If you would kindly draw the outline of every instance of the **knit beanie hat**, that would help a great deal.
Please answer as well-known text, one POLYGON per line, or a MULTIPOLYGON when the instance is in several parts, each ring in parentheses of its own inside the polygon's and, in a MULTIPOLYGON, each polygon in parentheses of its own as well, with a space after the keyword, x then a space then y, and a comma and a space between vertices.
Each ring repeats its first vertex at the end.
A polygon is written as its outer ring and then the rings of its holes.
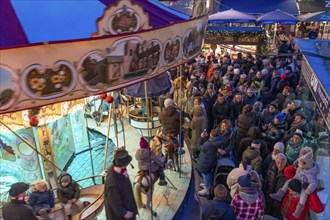
POLYGON ((278 142, 274 145, 274 149, 277 149, 278 150, 282 153, 284 153, 284 149, 285 147, 283 143, 282 142, 278 142))
POLYGON ((281 112, 275 115, 276 119, 277 118, 280 123, 282 123, 285 119, 287 115, 286 113, 281 112))
POLYGON ((286 74, 282 74, 280 77, 281 80, 285 80, 286 78, 286 74))
POLYGON ((313 154, 314 153, 310 152, 306 154, 305 155, 298 158, 298 160, 301 164, 301 168, 305 169, 309 169, 313 167, 314 160, 313 159, 313 154))
POLYGON ((144 149, 148 148, 149 144, 142 136, 140 139, 140 148, 144 149))
POLYGON ((214 194, 216 198, 221 199, 225 199, 227 195, 227 190, 225 186, 221 184, 218 184, 214 189, 214 194))
POLYGON ((300 129, 296 129, 296 130, 293 135, 297 135, 298 136, 302 139, 303 139, 303 133, 300 129))
POLYGON ((256 140, 252 140, 254 141, 251 143, 251 147, 256 149, 260 149, 261 145, 262 144, 258 141, 256 140))
POLYGON ((300 193, 302 188, 302 184, 300 180, 296 179, 291 179, 288 185, 289 189, 290 189, 296 192, 300 193))
POLYGON ((293 100, 292 103, 294 103, 296 107, 296 108, 300 108, 301 106, 301 101, 299 100, 293 100))
POLYGON ((214 89, 214 85, 212 83, 208 83, 207 85, 207 89, 214 89))
POLYGON ((169 98, 164 101, 164 105, 165 107, 174 106, 174 101, 171 99, 169 98))
POLYGON ((246 175, 240 176, 237 181, 240 187, 251 187, 251 178, 250 174, 248 174, 246 175))
POLYGON ((63 175, 60 180, 61 184, 63 182, 70 183, 71 181, 71 177, 68 175, 63 175))
POLYGON ((277 109, 278 107, 278 105, 276 101, 272 101, 269 105, 270 105, 277 109))

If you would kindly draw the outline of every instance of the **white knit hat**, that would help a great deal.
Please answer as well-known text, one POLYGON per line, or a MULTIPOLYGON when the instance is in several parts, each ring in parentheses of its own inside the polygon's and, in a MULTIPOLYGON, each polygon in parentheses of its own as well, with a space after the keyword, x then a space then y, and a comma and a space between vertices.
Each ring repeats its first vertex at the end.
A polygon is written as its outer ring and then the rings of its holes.
POLYGON ((165 107, 174 106, 174 101, 171 99, 169 98, 164 101, 164 105, 165 107))
POLYGON ((278 150, 282 153, 284 153, 284 149, 285 147, 283 143, 282 142, 278 142, 274 145, 274 149, 277 149, 278 150))
POLYGON ((304 169, 309 169, 313 167, 314 160, 313 159, 313 154, 314 153, 310 152, 306 154, 305 155, 298 158, 298 161, 301 162, 301 166, 300 164, 299 166, 304 169))

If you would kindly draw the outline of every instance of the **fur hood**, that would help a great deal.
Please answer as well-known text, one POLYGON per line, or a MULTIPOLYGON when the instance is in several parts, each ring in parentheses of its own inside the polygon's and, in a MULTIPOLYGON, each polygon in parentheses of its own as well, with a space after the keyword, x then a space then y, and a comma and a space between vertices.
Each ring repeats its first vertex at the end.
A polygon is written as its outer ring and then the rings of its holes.
POLYGON ((244 202, 250 205, 251 204, 255 203, 258 197, 258 193, 252 194, 248 194, 243 192, 239 192, 239 194, 244 202))

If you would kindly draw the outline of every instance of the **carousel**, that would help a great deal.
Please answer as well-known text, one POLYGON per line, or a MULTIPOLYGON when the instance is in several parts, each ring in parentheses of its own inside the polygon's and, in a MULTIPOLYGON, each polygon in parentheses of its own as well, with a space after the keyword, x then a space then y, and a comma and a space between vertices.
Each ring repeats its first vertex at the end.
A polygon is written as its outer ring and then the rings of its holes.
MULTIPOLYGON (((74 2, 43 1, 42 5, 39 1, 17 1, 5 0, 0 2, 0 16, 1 36, 0 51, 1 55, 0 68, 0 142, 1 182, 0 197, 1 206, 8 198, 8 192, 10 185, 16 182, 30 183, 38 179, 43 179, 48 182, 57 200, 58 175, 67 168, 76 153, 90 150, 92 146, 91 137, 86 116, 91 115, 100 121, 104 112, 108 115, 109 128, 111 119, 117 115, 112 113, 115 108, 115 90, 122 98, 121 89, 154 78, 161 77, 163 73, 188 61, 200 52, 203 42, 207 21, 207 8, 204 0, 196 0, 191 17, 167 8, 152 0, 127 0, 121 1, 107 0, 74 2), (88 108, 91 99, 100 99, 93 113, 88 108), (109 107, 104 111, 105 102, 109 107)), ((90 203, 81 211, 75 209, 73 219, 95 219, 104 206, 103 195, 103 176, 92 168, 89 176, 77 181, 81 187, 82 200, 90 203)), ((154 134, 154 130, 161 127, 156 114, 161 110, 156 105, 151 108, 149 116, 141 114, 134 106, 128 109, 130 124, 140 130, 143 136, 150 137, 154 134)), ((111 149, 108 129, 104 151, 103 171, 111 165, 111 159, 107 156, 111 149)), ((66 218, 63 206, 58 202, 52 212, 56 218, 66 218)), ((90 160, 92 165, 93 157, 91 153, 90 160)), ((148 94, 144 100, 149 100, 148 94)))

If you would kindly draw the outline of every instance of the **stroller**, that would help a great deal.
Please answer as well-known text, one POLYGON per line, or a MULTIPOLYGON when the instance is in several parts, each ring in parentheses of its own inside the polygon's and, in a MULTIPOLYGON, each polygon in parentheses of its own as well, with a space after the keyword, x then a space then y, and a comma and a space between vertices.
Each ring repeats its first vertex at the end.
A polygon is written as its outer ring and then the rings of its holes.
POLYGON ((228 157, 220 157, 217 159, 217 163, 215 164, 214 173, 214 181, 213 183, 214 187, 219 184, 221 184, 228 188, 227 183, 227 177, 230 172, 236 167, 234 161, 228 157))

